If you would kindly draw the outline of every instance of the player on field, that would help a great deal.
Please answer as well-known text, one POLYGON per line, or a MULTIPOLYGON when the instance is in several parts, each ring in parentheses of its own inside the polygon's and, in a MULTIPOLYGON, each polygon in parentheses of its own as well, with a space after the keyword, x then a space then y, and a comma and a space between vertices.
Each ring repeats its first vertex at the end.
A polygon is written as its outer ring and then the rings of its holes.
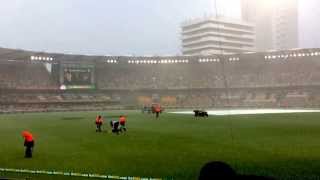
POLYGON ((100 115, 96 117, 96 122, 95 120, 96 128, 96 132, 102 132, 101 127, 103 123, 103 120, 101 115, 100 115))
POLYGON ((25 158, 32 158, 32 152, 34 145, 34 139, 32 134, 28 131, 24 131, 23 130, 22 135, 24 138, 24 146, 26 147, 25 154, 25 158))

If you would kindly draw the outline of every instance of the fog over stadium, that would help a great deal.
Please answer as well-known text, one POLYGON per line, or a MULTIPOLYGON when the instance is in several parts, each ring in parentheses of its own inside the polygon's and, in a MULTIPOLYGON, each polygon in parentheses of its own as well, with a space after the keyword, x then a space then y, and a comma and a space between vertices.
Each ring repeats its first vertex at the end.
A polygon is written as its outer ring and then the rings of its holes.
MULTIPOLYGON (((119 1, 113 0, 109 1, 91 0, 45 0, 2 0, 0 8, 0 47, 17 48, 32 50, 67 53, 87 54, 108 55, 106 54, 117 55, 131 54, 140 55, 163 55, 168 54, 172 55, 181 54, 180 41, 180 24, 187 19, 201 17, 207 14, 217 15, 216 10, 222 15, 238 18, 240 17, 240 4, 239 0, 218 0, 216 9, 213 0, 164 0, 125 0, 119 1)), ((300 48, 313 48, 320 47, 320 26, 318 22, 320 1, 314 0, 300 0, 299 5, 299 24, 300 48)))
POLYGON ((316 0, 0 0, 0 180, 52 180, 78 180, 101 179, 128 180, 184 180, 241 179, 267 180, 320 179, 320 50, 320 1, 316 0))

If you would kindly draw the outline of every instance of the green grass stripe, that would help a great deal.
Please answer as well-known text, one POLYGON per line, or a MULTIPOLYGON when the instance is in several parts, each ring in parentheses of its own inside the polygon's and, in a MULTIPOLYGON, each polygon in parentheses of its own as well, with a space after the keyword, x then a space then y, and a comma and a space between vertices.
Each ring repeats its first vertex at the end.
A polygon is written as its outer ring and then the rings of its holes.
MULTIPOLYGON (((174 114, 163 113, 158 120, 154 116, 136 111, 109 111, 107 112, 77 112, 55 113, 39 113, 0 115, 0 163, 0 167, 23 169, 47 170, 50 174, 28 174, 9 172, 0 172, 0 176, 15 177, 29 176, 35 180, 47 179, 52 180, 79 180, 81 177, 63 176, 55 176, 65 172, 54 172, 50 170, 73 172, 119 175, 126 177, 140 176, 145 177, 161 177, 162 179, 191 180, 197 179, 201 168, 206 163, 212 161, 221 161, 227 163, 239 174, 248 175, 266 176, 281 180, 303 179, 316 180, 320 179, 320 113, 271 114, 259 115, 211 116, 205 119, 195 119, 192 115, 174 114), (33 158, 29 159, 24 158, 23 139, 21 135, 22 130, 30 130, 35 136, 35 145, 33 158), (108 122, 117 118, 122 114, 127 114, 127 133, 118 135, 112 134, 108 122), (100 113, 106 121, 102 133, 95 132, 95 117, 100 113)), ((86 176, 82 179, 95 179, 86 176)))
POLYGON ((97 178, 104 179, 108 179, 127 180, 161 180, 161 178, 155 178, 137 177, 124 177, 112 175, 104 175, 98 174, 84 173, 66 172, 53 171, 37 170, 22 169, 4 168, 0 168, 0 171, 3 172, 23 173, 30 174, 37 174, 56 175, 68 176, 79 177, 97 178))

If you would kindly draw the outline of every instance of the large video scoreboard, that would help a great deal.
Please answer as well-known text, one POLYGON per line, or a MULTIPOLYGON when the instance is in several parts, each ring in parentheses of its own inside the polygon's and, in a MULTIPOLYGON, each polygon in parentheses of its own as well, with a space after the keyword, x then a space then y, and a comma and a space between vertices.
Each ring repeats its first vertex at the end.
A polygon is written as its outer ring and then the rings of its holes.
POLYGON ((76 64, 61 64, 60 69, 60 89, 94 89, 96 88, 95 77, 95 67, 94 65, 76 64))

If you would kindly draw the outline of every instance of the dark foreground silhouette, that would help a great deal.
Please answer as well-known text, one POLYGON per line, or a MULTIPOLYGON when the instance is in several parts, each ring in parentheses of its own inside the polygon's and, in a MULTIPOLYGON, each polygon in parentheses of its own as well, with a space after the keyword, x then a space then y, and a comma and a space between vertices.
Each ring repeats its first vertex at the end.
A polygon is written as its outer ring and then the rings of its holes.
POLYGON ((238 174, 227 164, 223 162, 209 162, 203 166, 200 172, 199 179, 200 180, 218 180, 222 179, 238 180, 275 180, 275 179, 268 177, 259 176, 251 175, 242 175, 238 174))

